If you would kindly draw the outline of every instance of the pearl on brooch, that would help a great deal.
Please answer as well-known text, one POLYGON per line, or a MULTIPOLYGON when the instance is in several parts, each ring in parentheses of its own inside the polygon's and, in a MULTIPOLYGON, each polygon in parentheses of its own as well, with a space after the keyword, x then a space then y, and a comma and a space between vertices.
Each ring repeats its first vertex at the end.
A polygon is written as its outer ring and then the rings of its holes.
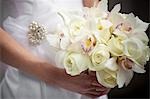
POLYGON ((30 23, 29 27, 28 38, 30 44, 33 45, 39 45, 46 37, 47 32, 46 28, 42 25, 35 21, 31 22, 33 23, 30 23))

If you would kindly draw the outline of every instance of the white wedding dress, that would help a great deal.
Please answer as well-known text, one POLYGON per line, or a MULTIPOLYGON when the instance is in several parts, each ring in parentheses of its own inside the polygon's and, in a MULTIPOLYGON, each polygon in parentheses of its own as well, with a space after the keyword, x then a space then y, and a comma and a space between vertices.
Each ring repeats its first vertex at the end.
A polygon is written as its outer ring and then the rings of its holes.
MULTIPOLYGON (((82 4, 82 0, 6 0, 9 5, 10 3, 10 6, 4 11, 10 12, 6 14, 10 16, 4 21, 3 26, 6 31, 9 32, 12 37, 16 40, 24 47, 29 50, 38 57, 43 57, 44 59, 49 61, 50 63, 55 64, 54 59, 55 54, 55 50, 51 49, 51 51, 49 48, 49 55, 46 50, 47 50, 48 46, 46 41, 38 46, 35 47, 30 45, 28 42, 27 33, 29 24, 33 21, 37 21, 42 24, 48 28, 48 32, 52 32, 55 31, 57 24, 63 23, 61 18, 56 12, 60 9, 66 9, 82 11, 81 10, 83 6, 82 4)), ((64 89, 52 86, 50 86, 39 80, 29 75, 14 68, 10 66, 6 70, 5 75, 0 85, 0 99, 88 99, 88 98, 77 93, 72 92, 64 89)), ((103 96, 98 99, 107 99, 106 95, 103 96)), ((36 70, 36 65, 35 68, 36 70)))

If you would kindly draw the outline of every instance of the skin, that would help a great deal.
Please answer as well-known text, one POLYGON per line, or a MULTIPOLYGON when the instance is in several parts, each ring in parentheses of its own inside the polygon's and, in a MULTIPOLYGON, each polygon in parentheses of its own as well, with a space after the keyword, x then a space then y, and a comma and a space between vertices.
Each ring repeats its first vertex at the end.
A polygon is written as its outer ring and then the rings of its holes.
POLYGON ((96 79, 95 72, 88 72, 88 74, 87 75, 86 71, 77 76, 73 76, 73 77, 67 74, 64 69, 61 69, 57 67, 50 64, 44 60, 37 57, 30 53, 28 52, 31 52, 24 48, 20 45, 6 32, 0 28, 0 59, 5 63, 10 65, 15 68, 19 69, 21 71, 31 75, 36 78, 39 79, 52 86, 60 87, 65 89, 85 95, 90 97, 95 98, 108 93, 110 89, 104 87, 98 83, 96 79), (35 68, 36 65, 36 70, 35 68), (57 78, 56 76, 57 74, 57 78))
POLYGON ((99 1, 100 0, 83 0, 83 4, 85 7, 89 7, 89 8, 93 6, 95 2, 97 5, 99 1))

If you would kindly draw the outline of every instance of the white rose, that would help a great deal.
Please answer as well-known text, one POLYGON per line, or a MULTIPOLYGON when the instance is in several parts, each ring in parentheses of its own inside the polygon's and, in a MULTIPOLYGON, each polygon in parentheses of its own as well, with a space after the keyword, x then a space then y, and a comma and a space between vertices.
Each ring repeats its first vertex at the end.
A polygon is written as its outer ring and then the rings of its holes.
POLYGON ((109 59, 105 62, 104 67, 106 67, 102 70, 96 72, 96 76, 99 83, 106 87, 110 88, 114 88, 117 84, 117 72, 119 68, 119 67, 116 61, 117 61, 117 57, 113 57, 109 59))
POLYGON ((69 32, 68 32, 70 36, 72 42, 74 43, 78 41, 79 41, 89 33, 89 31, 87 31, 86 27, 85 29, 86 24, 86 20, 84 18, 80 17, 74 17, 70 22, 68 25, 69 32))
POLYGON ((96 72, 96 76, 99 83, 108 88, 114 88, 117 84, 117 75, 116 71, 112 71, 108 69, 106 69, 96 72))
POLYGON ((144 66, 146 63, 147 60, 148 62, 150 55, 150 48, 143 43, 143 42, 136 38, 130 38, 128 39, 123 42, 124 48, 124 54, 133 61, 136 62, 134 63, 140 66, 144 66))
POLYGON ((87 32, 88 34, 87 28, 85 28, 85 27, 87 23, 87 19, 86 21, 84 17, 83 18, 83 13, 82 13, 79 11, 65 11, 63 10, 58 13, 62 18, 64 22, 64 25, 65 27, 62 27, 62 30, 64 30, 64 28, 66 29, 65 32, 67 33, 64 33, 68 36, 66 37, 69 37, 72 43, 75 43, 81 40, 86 34, 87 32))
POLYGON ((139 40, 135 38, 128 38, 130 39, 125 39, 127 40, 123 41, 124 49, 124 54, 129 57, 135 59, 137 59, 142 56, 142 52, 143 54, 142 50, 144 46, 144 44, 139 40))
POLYGON ((115 56, 122 56, 123 54, 123 45, 120 39, 113 36, 112 37, 108 42, 107 44, 112 55, 115 56))
POLYGON ((56 64, 58 61, 58 65, 63 65, 65 68, 67 73, 73 76, 78 75, 83 71, 85 71, 85 70, 89 68, 87 67, 91 64, 90 61, 89 57, 86 55, 81 54, 77 53, 69 52, 59 52, 56 57, 56 64))
POLYGON ((104 67, 104 63, 110 58, 110 54, 108 50, 108 47, 107 46, 103 44, 98 44, 100 45, 96 45, 96 46, 92 51, 90 57, 93 65, 90 65, 89 69, 94 71, 98 71, 103 69, 104 67))

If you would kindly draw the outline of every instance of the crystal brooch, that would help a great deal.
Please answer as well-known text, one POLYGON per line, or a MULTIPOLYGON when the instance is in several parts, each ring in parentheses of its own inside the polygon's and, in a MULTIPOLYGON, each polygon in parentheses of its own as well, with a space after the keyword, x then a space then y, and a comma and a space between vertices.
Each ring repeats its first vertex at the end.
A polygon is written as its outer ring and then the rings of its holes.
POLYGON ((30 44, 33 45, 40 45, 42 41, 46 38, 47 31, 45 27, 37 22, 36 21, 32 21, 34 22, 30 23, 29 27, 28 38, 30 44))

